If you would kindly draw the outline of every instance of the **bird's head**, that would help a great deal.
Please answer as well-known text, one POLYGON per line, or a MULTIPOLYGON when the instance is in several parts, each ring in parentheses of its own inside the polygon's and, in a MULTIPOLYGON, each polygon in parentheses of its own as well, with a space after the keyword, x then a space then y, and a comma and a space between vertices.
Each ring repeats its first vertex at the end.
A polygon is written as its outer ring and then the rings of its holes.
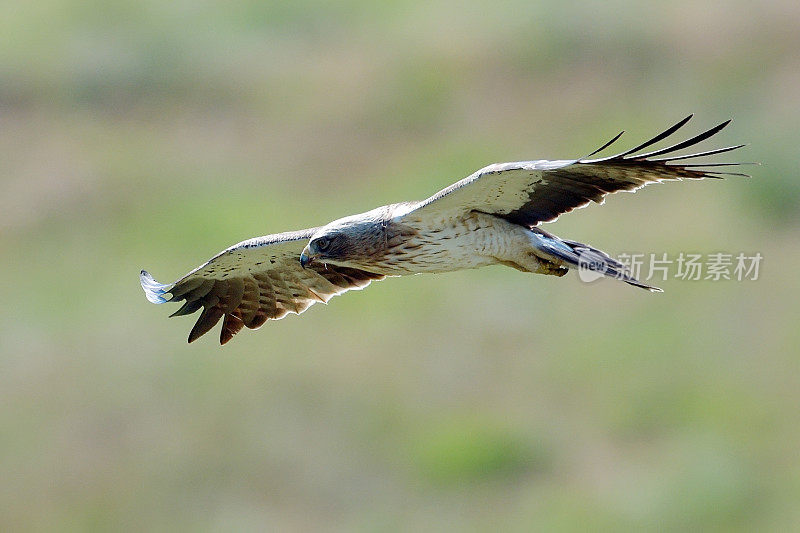
POLYGON ((304 268, 312 263, 321 263, 365 269, 369 267, 371 260, 384 249, 386 224, 380 213, 370 212, 348 217, 334 221, 318 229, 302 252, 300 259, 301 264, 304 268))

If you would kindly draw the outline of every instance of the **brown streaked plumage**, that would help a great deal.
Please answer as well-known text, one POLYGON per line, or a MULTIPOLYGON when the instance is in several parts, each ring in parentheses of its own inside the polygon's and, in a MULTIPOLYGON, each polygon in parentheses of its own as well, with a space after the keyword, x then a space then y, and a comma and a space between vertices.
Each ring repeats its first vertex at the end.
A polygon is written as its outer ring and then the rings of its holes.
POLYGON ((641 151, 669 137, 689 121, 690 115, 665 131, 631 149, 609 157, 589 159, 619 139, 621 133, 583 159, 549 161, 541 160, 490 165, 423 201, 386 205, 368 212, 339 219, 321 227, 251 239, 232 246, 172 284, 159 284, 144 270, 139 279, 150 302, 184 301, 172 317, 202 311, 188 338, 191 343, 223 320, 219 341, 224 344, 245 327, 256 329, 271 319, 279 319, 290 313, 300 314, 317 301, 326 303, 331 297, 351 289, 359 289, 386 276, 445 272, 500 263, 522 271, 562 276, 571 268, 586 267, 643 289, 659 291, 634 279, 625 267, 602 252, 582 243, 559 238, 537 227, 589 202, 603 203, 605 195, 620 191, 633 191, 648 184, 664 180, 713 178, 740 174, 716 169, 741 163, 682 164, 687 160, 731 151, 744 146, 740 145, 675 156, 675 152, 692 146, 716 134, 731 121, 727 121, 677 144, 645 153, 641 151))

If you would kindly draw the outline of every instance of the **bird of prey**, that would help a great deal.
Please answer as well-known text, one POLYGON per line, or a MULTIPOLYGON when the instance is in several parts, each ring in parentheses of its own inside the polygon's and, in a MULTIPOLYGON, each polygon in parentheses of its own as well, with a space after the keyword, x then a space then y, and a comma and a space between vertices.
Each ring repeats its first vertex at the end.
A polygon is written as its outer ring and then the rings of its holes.
POLYGON ((223 345, 245 326, 255 330, 270 319, 281 319, 289 313, 300 314, 316 302, 327 303, 330 298, 351 289, 360 289, 383 277, 425 273, 438 273, 502 264, 524 272, 562 276, 571 269, 583 267, 650 291, 661 291, 636 280, 626 267, 592 246, 554 236, 539 226, 590 202, 603 203, 605 195, 620 191, 633 191, 650 183, 666 180, 717 178, 727 175, 747 175, 722 170, 741 163, 686 163, 700 157, 732 151, 745 145, 731 146, 675 156, 676 152, 712 137, 731 121, 726 121, 687 140, 646 152, 642 150, 672 135, 689 121, 690 115, 654 137, 630 149, 608 157, 592 158, 621 137, 623 131, 584 158, 565 160, 538 160, 492 164, 421 201, 392 204, 333 221, 323 226, 254 238, 232 246, 169 285, 156 282, 148 272, 141 270, 140 281, 148 300, 154 303, 185 302, 172 316, 188 315, 203 309, 188 338, 190 343, 209 331, 222 318, 220 341, 223 345))

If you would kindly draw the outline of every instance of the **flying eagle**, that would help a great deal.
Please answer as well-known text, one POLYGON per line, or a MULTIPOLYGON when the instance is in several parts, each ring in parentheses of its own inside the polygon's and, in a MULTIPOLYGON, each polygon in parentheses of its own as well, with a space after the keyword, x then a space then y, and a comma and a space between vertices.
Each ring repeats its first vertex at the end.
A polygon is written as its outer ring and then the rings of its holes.
POLYGON ((622 132, 584 158, 567 160, 541 160, 492 164, 422 201, 386 205, 367 212, 342 218, 320 227, 253 238, 226 249, 170 285, 156 282, 148 272, 141 270, 140 281, 149 302, 185 301, 172 316, 188 315, 203 309, 187 340, 191 342, 206 333, 223 318, 220 341, 223 345, 245 326, 255 330, 270 319, 281 319, 289 313, 300 314, 317 301, 326 303, 331 297, 352 289, 360 289, 387 276, 447 272, 501 263, 524 272, 562 276, 572 268, 584 267, 649 291, 661 291, 636 280, 623 265, 591 246, 552 235, 539 227, 542 223, 554 221, 560 215, 594 202, 601 204, 608 193, 635 190, 650 183, 666 180, 717 178, 727 175, 747 175, 719 170, 739 163, 685 163, 695 158, 731 151, 745 145, 732 146, 679 156, 674 153, 716 135, 730 120, 686 140, 664 148, 642 153, 644 149, 672 135, 689 121, 691 115, 640 145, 613 156, 590 159, 621 137, 622 132))

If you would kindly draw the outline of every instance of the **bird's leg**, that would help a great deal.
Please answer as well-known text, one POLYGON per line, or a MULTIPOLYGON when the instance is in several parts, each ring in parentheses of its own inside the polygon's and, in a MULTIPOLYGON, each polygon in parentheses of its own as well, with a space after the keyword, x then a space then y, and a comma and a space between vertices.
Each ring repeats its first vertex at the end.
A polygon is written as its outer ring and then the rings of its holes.
POLYGON ((565 275, 570 269, 557 263, 540 257, 530 250, 518 255, 511 260, 502 260, 501 263, 521 271, 533 273, 537 274, 552 275, 560 277, 565 275))
MULTIPOLYGON (((548 254, 541 244, 541 236, 529 229, 489 215, 481 215, 488 218, 486 225, 494 230, 489 233, 490 237, 486 239, 488 246, 486 246, 497 262, 525 272, 563 277, 569 270, 561 260, 553 254, 548 254)), ((565 246, 566 250, 571 250, 565 246)))
POLYGON ((539 261, 539 268, 533 272, 538 274, 553 275, 560 277, 565 275, 569 270, 568 268, 550 261, 539 258, 537 258, 539 261))

